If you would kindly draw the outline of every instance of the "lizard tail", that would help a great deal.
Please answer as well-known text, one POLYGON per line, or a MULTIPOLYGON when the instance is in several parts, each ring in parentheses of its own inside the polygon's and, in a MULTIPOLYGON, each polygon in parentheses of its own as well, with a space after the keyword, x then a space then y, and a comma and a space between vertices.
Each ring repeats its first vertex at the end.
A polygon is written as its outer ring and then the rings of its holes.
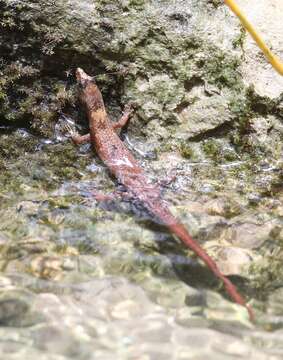
POLYGON ((206 252, 189 234, 183 225, 174 221, 169 221, 166 225, 174 235, 175 235, 200 258, 217 277, 222 280, 225 286, 226 291, 235 302, 247 308, 251 322, 254 320, 254 316, 253 312, 251 308, 244 299, 239 293, 235 286, 219 269, 216 264, 212 259, 206 252))
MULTIPOLYGON (((156 217, 160 220, 161 223, 169 229, 172 234, 176 236, 189 248, 200 258, 215 275, 218 278, 223 282, 225 287, 226 291, 233 300, 237 303, 243 306, 248 310, 249 317, 252 322, 254 319, 254 315, 252 310, 250 306, 246 303, 245 299, 241 296, 234 284, 220 271, 217 265, 213 260, 206 252, 189 234, 185 227, 180 223, 176 219, 165 204, 156 199, 152 195, 152 199, 147 199, 146 204, 147 209, 156 217)), ((143 200, 144 204, 146 202, 143 200)))

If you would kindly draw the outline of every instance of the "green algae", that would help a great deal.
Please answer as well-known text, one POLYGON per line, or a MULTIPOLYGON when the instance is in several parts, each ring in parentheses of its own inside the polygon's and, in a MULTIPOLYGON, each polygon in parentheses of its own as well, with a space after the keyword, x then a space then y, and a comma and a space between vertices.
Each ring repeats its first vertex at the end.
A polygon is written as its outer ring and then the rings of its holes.
POLYGON ((63 180, 72 179, 79 179, 81 176, 79 170, 80 166, 85 166, 91 162, 91 157, 79 157, 76 149, 72 144, 66 145, 54 145, 49 147, 44 154, 34 150, 38 144, 38 140, 31 137, 30 141, 27 141, 26 137, 16 136, 7 135, 1 138, 1 142, 0 149, 2 149, 3 162, 6 170, 0 174, 2 186, 2 191, 20 193, 24 193, 23 186, 34 187, 39 189, 55 189, 63 180))
POLYGON ((188 159, 194 158, 193 157, 194 153, 192 148, 191 147, 187 142, 183 141, 179 144, 179 151, 183 158, 188 159))
MULTIPOLYGON (((91 24, 86 35, 85 28, 86 24, 75 19, 78 26, 76 34, 69 24, 68 5, 59 2, 49 24, 49 16, 53 6, 44 1, 39 16, 36 2, 21 2, 20 6, 14 7, 13 2, 4 1, 2 25, 10 39, 17 35, 17 29, 21 29, 21 43, 17 44, 19 53, 24 53, 20 61, 14 54, 10 63, 5 63, 2 88, 3 108, 2 117, 10 121, 26 120, 32 122, 33 127, 42 134, 50 134, 50 127, 55 120, 58 112, 64 110, 65 106, 73 104, 72 90, 63 89, 68 71, 79 65, 89 68, 100 67, 95 71, 121 72, 116 77, 118 94, 111 93, 123 102, 132 101, 137 104, 139 118, 147 122, 156 116, 170 124, 178 119, 172 111, 182 104, 186 91, 184 84, 197 74, 205 81, 217 83, 220 87, 227 86, 235 89, 239 77, 236 71, 238 60, 214 47, 205 43, 197 32, 183 36, 177 36, 167 25, 166 20, 161 14, 158 7, 150 3, 146 5, 142 2, 127 4, 121 1, 111 5, 106 1, 99 1, 94 11, 91 24), (152 98, 156 98, 155 102, 146 109, 143 105, 152 98), (89 54, 95 48, 96 55, 93 59, 89 54), (32 58, 26 50, 32 47, 32 58), (45 77, 44 68, 51 76, 45 77), (11 96, 13 89, 18 92, 11 96), (60 86, 63 91, 57 91, 60 86), (139 13, 140 8, 145 11, 139 13), (12 23, 9 27, 6 23, 12 23), (61 64, 67 64, 65 68, 61 64), (62 14, 66 14, 66 19, 62 14)), ((107 100, 107 87, 114 81, 108 80, 100 83, 102 90, 106 89, 107 100)), ((1 46, 5 47, 5 34, 1 46)), ((5 52, 12 52, 8 47, 5 52)))
POLYGON ((239 91, 243 90, 243 85, 241 76, 238 70, 240 63, 240 58, 231 56, 215 48, 208 49, 213 56, 206 58, 204 63, 208 81, 212 83, 217 85, 220 89, 226 86, 230 88, 236 92, 238 89, 239 91))
MULTIPOLYGON (((179 113, 181 109, 190 107, 191 102, 188 98, 188 93, 198 84, 211 84, 215 87, 213 91, 221 91, 224 105, 229 115, 220 119, 219 126, 228 121, 232 123, 235 130, 231 132, 231 140, 233 144, 246 150, 263 147, 258 150, 261 154, 265 146, 262 142, 250 144, 249 123, 251 117, 258 114, 280 116, 280 100, 261 99, 243 84, 240 72, 241 54, 223 50, 205 39, 194 23, 190 24, 188 18, 184 23, 188 30, 185 35, 174 32, 174 26, 179 26, 177 14, 180 8, 171 12, 169 5, 164 1, 165 16, 160 10, 158 6, 152 2, 146 4, 142 1, 132 2, 118 1, 114 4, 104 1, 98 1, 95 5, 85 2, 78 8, 76 3, 74 12, 70 13, 69 5, 62 2, 57 2, 55 8, 47 2, 42 2, 40 14, 36 2, 22 2, 16 5, 11 1, 5 0, 2 4, 1 26, 5 29, 0 43, 5 57, 2 61, 1 94, 2 108, 1 119, 7 122, 20 122, 24 125, 29 124, 36 133, 50 136, 59 112, 67 112, 77 118, 77 112, 73 106, 76 101, 72 75, 73 68, 80 65, 97 77, 107 104, 113 114, 117 114, 122 104, 133 102, 136 107, 136 119, 134 123, 146 137, 152 134, 152 126, 155 131, 157 139, 167 139, 173 144, 176 131, 181 121, 179 113), (21 30, 21 42, 17 44, 17 52, 13 55, 11 46, 7 46, 7 36, 12 39, 19 34, 17 29, 21 30), (79 18, 89 5, 90 16, 86 19, 79 18), (154 123, 156 119, 166 131, 159 129, 154 123), (141 123, 151 123, 151 127, 143 127, 141 123), (115 73, 109 76, 98 73, 115 73), (73 28, 73 21, 76 25, 76 32, 73 28), (32 53, 27 50, 33 48, 32 53)), ((241 31, 236 36, 234 46, 239 47, 237 39, 244 35, 241 31)), ((213 10, 202 5, 201 11, 209 13, 213 10)), ((207 124, 202 131, 210 129, 211 125, 207 124)), ((200 11, 192 3, 193 10, 200 11)))

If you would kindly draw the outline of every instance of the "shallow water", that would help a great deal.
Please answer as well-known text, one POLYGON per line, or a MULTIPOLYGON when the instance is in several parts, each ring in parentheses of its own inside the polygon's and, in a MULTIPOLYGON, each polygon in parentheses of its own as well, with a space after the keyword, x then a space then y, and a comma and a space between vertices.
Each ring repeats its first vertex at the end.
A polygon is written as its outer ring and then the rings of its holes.
MULTIPOLYGON (((28 358, 69 359, 109 359, 114 357, 122 359, 202 359, 207 356, 217 359, 237 358, 280 359, 283 355, 282 342, 283 310, 280 299, 283 289, 281 285, 282 273, 275 278, 268 261, 279 261, 282 237, 282 193, 271 189, 278 184, 282 164, 275 162, 267 167, 266 163, 258 164, 239 161, 216 164, 211 161, 194 162, 180 158, 176 167, 176 153, 165 153, 157 161, 143 159, 142 164, 150 174, 177 172, 177 178, 164 189, 164 196, 172 210, 185 224, 227 274, 242 274, 242 278, 233 277, 234 281, 249 299, 256 312, 256 324, 250 324, 245 309, 230 302, 208 270, 199 264, 194 256, 172 238, 164 229, 153 223, 146 214, 120 199, 99 205, 90 195, 92 191, 110 192, 115 186, 104 167, 92 153, 68 143, 46 143, 33 139, 34 150, 6 161, 6 169, 2 171, 1 212, 0 236, 1 246, 0 310, 1 356, 6 359, 28 358)), ((33 138, 30 133, 17 131, 1 137, 2 143, 16 141, 23 137, 33 138)))

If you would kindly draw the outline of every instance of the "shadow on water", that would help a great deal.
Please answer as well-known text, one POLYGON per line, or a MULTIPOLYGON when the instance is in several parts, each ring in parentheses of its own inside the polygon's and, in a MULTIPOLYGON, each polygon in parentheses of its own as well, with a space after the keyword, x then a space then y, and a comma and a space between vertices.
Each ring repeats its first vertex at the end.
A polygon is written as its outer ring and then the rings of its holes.
MULTIPOLYGON (((173 237, 168 231, 166 227, 159 224, 151 219, 147 221, 146 226, 154 231, 160 253, 167 256, 170 260, 173 269, 175 273, 182 282, 194 288, 205 290, 205 289, 220 292, 222 296, 230 300, 230 298, 227 294, 221 280, 217 279, 211 271, 206 265, 202 265, 200 261, 195 254, 188 255, 187 252, 188 248, 173 237)), ((254 296, 253 290, 249 285, 249 281, 241 276, 234 275, 232 276, 227 276, 237 287, 238 289, 245 297, 254 296)), ((197 243, 198 239, 194 238, 197 243)))

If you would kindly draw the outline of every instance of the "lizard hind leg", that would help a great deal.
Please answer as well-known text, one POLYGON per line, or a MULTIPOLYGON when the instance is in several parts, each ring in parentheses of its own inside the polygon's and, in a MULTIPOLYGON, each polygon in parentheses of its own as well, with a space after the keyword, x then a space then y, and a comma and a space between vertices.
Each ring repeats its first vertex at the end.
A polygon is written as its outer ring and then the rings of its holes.
POLYGON ((113 210, 113 204, 118 200, 126 200, 128 201, 130 197, 127 193, 117 190, 108 194, 105 194, 94 189, 90 191, 89 191, 87 195, 81 202, 82 205, 91 206, 93 202, 93 200, 95 200, 97 204, 101 204, 102 206, 106 206, 110 205, 111 207, 107 210, 113 210))
POLYGON ((71 137, 73 142, 77 145, 82 144, 89 142, 90 142, 90 134, 82 135, 77 134, 73 134, 71 137))

